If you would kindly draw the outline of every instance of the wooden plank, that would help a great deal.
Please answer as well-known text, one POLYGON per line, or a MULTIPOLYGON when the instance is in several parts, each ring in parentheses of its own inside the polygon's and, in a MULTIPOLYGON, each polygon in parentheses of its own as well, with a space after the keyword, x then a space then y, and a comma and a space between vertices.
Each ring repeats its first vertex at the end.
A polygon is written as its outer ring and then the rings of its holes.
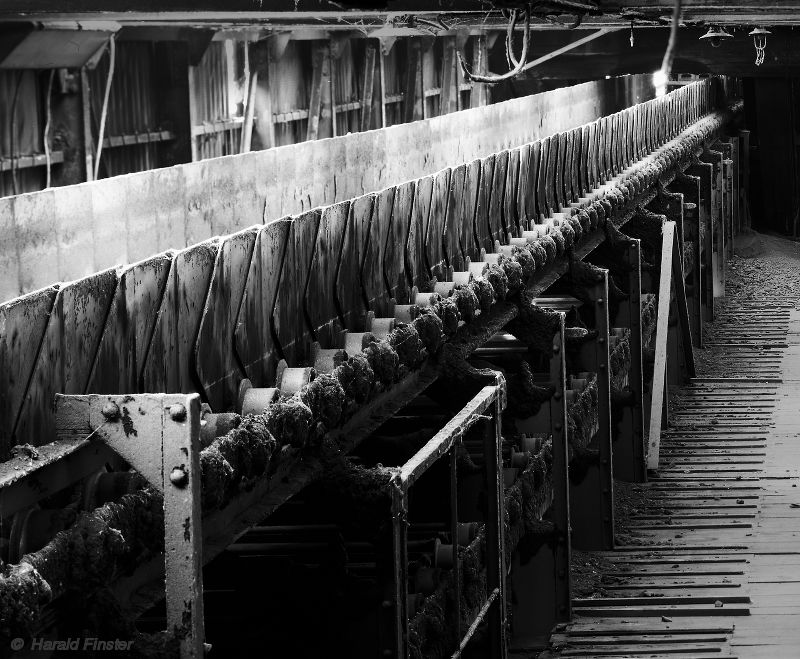
POLYGON ((577 202, 581 192, 580 179, 582 136, 582 128, 577 128, 569 131, 569 142, 571 145, 571 150, 569 158, 569 165, 567 171, 569 175, 568 184, 566 187, 567 197, 567 203, 577 202))
POLYGON ((395 190, 392 211, 384 249, 383 272, 387 288, 387 296, 401 304, 409 303, 410 298, 411 282, 410 271, 406 266, 406 246, 409 236, 417 182, 411 181, 398 186, 395 190))
POLYGON ((318 138, 323 107, 323 97, 327 95, 325 88, 329 85, 330 77, 330 57, 328 44, 321 42, 315 42, 313 46, 312 63, 312 78, 306 139, 310 141, 318 138))
POLYGON ((56 294, 28 387, 18 415, 13 442, 40 445, 54 440, 55 427, 52 404, 56 393, 83 394, 85 389, 117 283, 116 269, 109 269, 86 278, 61 286, 56 294))
POLYGON ((272 326, 273 309, 290 233, 291 221, 288 217, 263 225, 259 231, 255 242, 240 306, 237 313, 234 335, 234 347, 236 358, 242 365, 247 376, 256 387, 274 386, 277 365, 279 358, 273 337, 272 326))
POLYGON ((509 235, 516 236, 520 235, 519 230, 519 209, 517 196, 518 194, 520 161, 521 153, 519 147, 509 151, 503 202, 503 219, 504 235, 509 235))
POLYGON ((13 430, 37 361, 37 356, 44 337, 58 289, 53 286, 33 292, 0 305, 0 460, 5 460, 13 443, 13 430))
POLYGON ((196 389, 194 355, 195 342, 201 320, 219 246, 218 240, 214 239, 178 252, 173 259, 149 347, 147 352, 138 391, 156 393, 193 393, 196 389))
POLYGON ((481 159, 481 166, 480 179, 473 226, 473 232, 475 245, 473 253, 469 256, 474 258, 478 257, 481 249, 492 250, 492 236, 490 216, 490 204, 493 187, 493 182, 495 159, 494 154, 481 159))
MULTIPOLYGON (((452 169, 449 182, 446 214, 441 236, 439 241, 443 246, 443 254, 446 265, 455 270, 464 270, 464 256, 461 250, 462 234, 472 222, 471 213, 468 221, 464 214, 464 191, 466 171, 466 165, 462 164, 452 169)), ((435 235, 428 238, 436 239, 435 235)))
POLYGON ((239 383, 246 375, 237 358, 235 350, 236 321, 246 286, 255 245, 260 227, 251 227, 221 239, 194 349, 195 371, 205 399, 215 412, 233 409, 237 401, 239 383))
POLYGON ((647 459, 648 469, 657 469, 659 465, 659 455, 662 420, 662 409, 664 402, 664 391, 666 374, 668 326, 672 277, 672 250, 674 243, 675 223, 668 221, 662 225, 662 248, 656 332, 655 339, 655 361, 651 389, 652 393, 650 407, 649 430, 649 447, 647 459))
POLYGON ((86 393, 121 394, 138 392, 145 361, 174 256, 174 252, 167 252, 126 267, 119 274, 119 279, 100 341, 86 389, 86 393))
POLYGON ((361 282, 362 262, 365 258, 370 227, 376 208, 378 195, 371 194, 355 198, 351 202, 344 232, 340 254, 337 258, 334 289, 333 293, 342 326, 352 331, 363 331, 367 307, 364 289, 361 282))
POLYGON ((530 226, 530 222, 538 222, 541 213, 538 183, 541 155, 541 141, 535 141, 530 144, 527 183, 528 188, 526 206, 529 224, 528 229, 530 226))
POLYGON ((287 243, 287 247, 280 273, 273 310, 273 325, 280 355, 292 366, 298 366, 307 358, 311 338, 307 331, 303 317, 303 297, 310 270, 321 214, 318 209, 314 209, 293 218, 287 243))
POLYGON ((362 89, 361 104, 360 129, 363 133, 372 127, 371 118, 375 71, 376 67, 376 45, 368 41, 365 45, 364 65, 361 89, 362 89))
MULTIPOLYGON (((506 242, 505 238, 503 218, 503 207, 505 195, 505 187, 507 179, 507 172, 509 161, 509 151, 505 150, 495 154, 492 184, 490 192, 488 210, 489 232, 489 238, 493 245, 494 241, 506 242)), ((490 250, 488 247, 486 251, 493 251, 493 246, 490 250)))
POLYGON ((423 57, 421 39, 417 38, 410 38, 407 42, 407 62, 404 103, 404 121, 407 123, 422 119, 424 111, 423 107, 424 103, 423 91, 422 62, 423 57))
MULTIPOLYGON (((335 334, 340 318, 336 302, 336 291, 337 273, 340 263, 350 206, 350 200, 326 207, 322 211, 313 251, 310 267, 303 294, 303 308, 308 330, 315 341, 319 341, 324 348, 339 347, 338 338, 335 334)), ((358 260, 341 265, 352 268, 352 279, 357 280, 358 260)), ((345 313, 351 310, 341 310, 345 313)))
POLYGON ((457 52, 456 40, 456 36, 445 36, 441 38, 442 50, 442 63, 440 109, 440 114, 448 114, 458 111, 460 108, 459 98, 460 94, 458 87, 461 79, 456 52, 457 52))
POLYGON ((683 270, 682 253, 678 241, 678 231, 674 231, 673 236, 673 242, 671 270, 674 288, 676 293, 676 303, 681 333, 683 353, 683 365, 686 371, 686 376, 690 378, 696 377, 696 373, 693 348, 694 343, 692 335, 685 285, 685 279, 683 270))
POLYGON ((448 195, 451 172, 449 168, 440 171, 433 175, 433 188, 432 192, 430 210, 425 226, 424 254, 427 271, 431 277, 435 277, 439 281, 446 281, 445 261, 442 243, 446 219, 448 200, 448 195))
MULTIPOLYGON (((363 291, 363 296, 367 308, 375 312, 377 317, 385 317, 389 315, 389 297, 384 270, 388 240, 391 234, 391 226, 393 217, 396 188, 388 188, 376 194, 368 230, 363 241, 363 256, 360 262, 360 280, 363 291)), ((343 253, 342 260, 343 267, 345 258, 343 253)), ((400 273, 399 269, 395 272, 400 273)))
POLYGON ((430 279, 425 254, 425 244, 427 224, 431 209, 434 184, 434 176, 430 175, 417 180, 408 238, 406 245, 406 265, 413 286, 417 286, 420 290, 428 291, 430 279))
POLYGON ((566 199, 564 190, 564 186, 566 174, 566 162, 568 145, 566 132, 561 132, 552 138, 558 143, 555 164, 553 211, 559 211, 565 204, 566 199))
POLYGON ((478 208, 478 199, 481 188, 481 177, 482 163, 481 159, 475 159, 466 166, 463 193, 461 200, 461 210, 460 251, 463 265, 466 258, 475 259, 479 253, 479 247, 476 243, 474 236, 474 229, 478 208))
POLYGON ((529 176, 531 160, 531 144, 524 144, 520 149, 520 160, 518 181, 517 188, 517 208, 518 226, 523 229, 527 229, 529 224, 528 219, 533 216, 529 210, 533 206, 534 200, 533 190, 530 184, 529 176))
POLYGON ((586 124, 581 129, 581 150, 580 148, 581 157, 579 163, 580 193, 579 197, 585 195, 591 188, 590 182, 591 174, 591 124, 586 124))
POLYGON ((548 136, 541 140, 540 161, 537 185, 538 191, 540 218, 548 217, 552 209, 552 168, 553 147, 552 138, 548 136))

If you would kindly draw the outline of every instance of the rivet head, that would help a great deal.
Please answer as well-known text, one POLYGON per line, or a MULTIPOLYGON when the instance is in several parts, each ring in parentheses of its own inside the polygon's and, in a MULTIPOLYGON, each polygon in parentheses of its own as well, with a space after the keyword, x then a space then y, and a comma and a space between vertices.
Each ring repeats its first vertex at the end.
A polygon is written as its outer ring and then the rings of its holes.
POLYGON ((392 605, 390 600, 383 600, 381 605, 382 605, 383 608, 386 609, 390 608, 392 605))
POLYGON ((554 428, 556 431, 560 431, 562 428, 562 424, 560 423, 556 423, 554 424, 554 428))
POLYGON ((171 483, 176 487, 181 488, 185 488, 188 483, 188 474, 183 467, 175 467, 171 470, 169 478, 171 483))
POLYGON ((117 404, 113 401, 109 401, 105 403, 101 411, 103 417, 110 421, 115 420, 120 417, 120 410, 117 404))
POLYGON ((178 403, 170 406, 169 410, 170 418, 174 421, 181 421, 185 420, 186 416, 186 409, 184 405, 178 403))
POLYGON ((556 391, 554 394, 554 398, 557 400, 560 400, 562 396, 561 392, 560 391, 556 391))

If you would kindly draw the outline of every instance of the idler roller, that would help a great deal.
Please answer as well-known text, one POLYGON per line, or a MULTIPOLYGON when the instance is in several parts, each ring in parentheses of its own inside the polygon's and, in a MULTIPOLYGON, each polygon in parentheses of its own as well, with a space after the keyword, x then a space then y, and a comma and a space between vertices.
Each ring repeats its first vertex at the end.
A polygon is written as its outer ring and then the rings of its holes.
POLYGON ((519 472, 519 468, 513 467, 506 467, 503 469, 503 473, 504 487, 507 489, 511 487, 516 481, 519 472))
POLYGON ((374 317, 374 312, 369 312, 367 318, 367 331, 374 335, 377 339, 385 339, 395 327, 397 320, 395 317, 379 318, 374 317))
POLYGON ((394 317, 397 322, 409 323, 413 321, 417 314, 418 308, 425 308, 434 306, 442 297, 436 292, 429 292, 421 293, 415 286, 411 292, 410 298, 413 303, 406 305, 394 305, 394 317))
POLYGON ((538 434, 522 436, 520 444, 522 451, 536 455, 541 449, 549 437, 546 433, 542 433, 538 434))
POLYGON ((146 480, 139 473, 132 471, 124 471, 110 472, 103 469, 89 477, 85 483, 82 500, 82 510, 91 511, 108 502, 116 501, 124 495, 133 493, 146 486, 146 480))
MULTIPOLYGON (((345 332, 344 337, 344 351, 349 355, 357 354, 367 347, 375 335, 369 332, 345 332)), ((330 372, 328 371, 322 371, 315 362, 315 367, 318 372, 330 372)), ((334 350, 334 354, 340 351, 334 350)), ((388 320, 395 321, 393 318, 388 320)), ((321 351, 326 353, 329 351, 321 351)))
MULTIPOLYGON (((322 348, 318 342, 313 342, 311 352, 312 356, 313 368, 316 373, 331 373, 336 366, 336 358, 341 352, 342 348, 330 348, 326 349, 322 348)), ((353 347, 349 350, 345 349, 348 354, 355 354, 362 351, 363 346, 364 333, 348 333, 345 337, 346 342, 348 336, 352 336, 353 347)), ((281 393, 287 396, 287 393, 281 383, 281 393)))
POLYGON ((242 416, 263 414, 266 408, 276 400, 280 393, 279 388, 259 388, 253 387, 250 379, 243 379, 240 383, 238 397, 238 408, 242 416))
POLYGON ((232 412, 214 413, 208 404, 203 403, 201 407, 200 426, 200 437, 203 448, 208 447, 216 438, 226 434, 238 426, 241 420, 241 415, 232 412))
POLYGON ((41 509, 34 507, 16 513, 13 518, 9 540, 9 563, 18 563, 25 554, 34 552, 45 546, 54 536, 68 527, 75 521, 75 512, 71 509, 41 509))

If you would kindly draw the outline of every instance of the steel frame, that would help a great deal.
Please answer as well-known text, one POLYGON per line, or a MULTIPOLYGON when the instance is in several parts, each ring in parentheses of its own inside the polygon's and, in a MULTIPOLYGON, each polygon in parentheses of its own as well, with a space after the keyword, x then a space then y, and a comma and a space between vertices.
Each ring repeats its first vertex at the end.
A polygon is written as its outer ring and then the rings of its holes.
POLYGON ((460 645, 453 657, 459 657, 473 637, 480 623, 484 620, 488 622, 490 658, 503 659, 506 655, 506 627, 507 623, 505 585, 506 574, 503 481, 501 474, 502 460, 501 415, 506 403, 505 380, 498 372, 496 384, 485 387, 419 451, 397 471, 391 482, 394 580, 395 648, 388 651, 392 656, 405 658, 409 656, 408 639, 409 628, 408 593, 408 496, 410 488, 439 459, 448 456, 450 461, 450 524, 453 540, 453 557, 452 574, 456 575, 455 582, 455 615, 460 645), (485 423, 484 453, 488 500, 485 524, 486 544, 487 599, 465 634, 461 636, 460 565, 457 546, 458 510, 456 463, 456 451, 467 431, 477 423, 485 423))

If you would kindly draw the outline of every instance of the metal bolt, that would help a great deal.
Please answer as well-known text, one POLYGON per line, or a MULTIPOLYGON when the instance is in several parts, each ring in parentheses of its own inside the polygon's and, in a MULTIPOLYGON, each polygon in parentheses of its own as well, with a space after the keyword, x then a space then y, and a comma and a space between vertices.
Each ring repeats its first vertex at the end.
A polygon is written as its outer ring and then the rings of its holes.
POLYGON ((553 351, 555 354, 559 354, 560 352, 560 347, 558 346, 554 346, 553 351))
POLYGON ((389 600, 383 600, 382 603, 382 607, 386 609, 390 608, 392 605, 391 601, 389 600))
POLYGON ((556 431, 560 431, 562 428, 562 424, 560 423, 556 423, 554 424, 554 428, 556 431))
POLYGON ((560 400, 562 396, 561 392, 560 391, 556 391, 554 394, 554 398, 557 400, 560 400))
POLYGON ((117 404, 113 401, 109 401, 105 403, 101 411, 104 418, 110 421, 116 420, 120 415, 120 410, 117 404))
POLYGON ((178 403, 170 406, 169 411, 170 416, 172 420, 177 422, 185 420, 186 416, 186 409, 184 405, 178 403))
POLYGON ((597 340, 600 345, 604 344, 605 342, 605 338, 601 337, 600 336, 597 340))
POLYGON ((598 298, 597 303, 599 305, 603 305, 604 303, 604 302, 603 298, 598 298))
POLYGON ((183 467, 174 467, 170 473, 170 481, 175 487, 182 488, 186 487, 188 483, 188 474, 183 467))
POLYGON ((603 370, 606 368, 606 364, 605 363, 601 363, 600 365, 600 369, 603 370))

